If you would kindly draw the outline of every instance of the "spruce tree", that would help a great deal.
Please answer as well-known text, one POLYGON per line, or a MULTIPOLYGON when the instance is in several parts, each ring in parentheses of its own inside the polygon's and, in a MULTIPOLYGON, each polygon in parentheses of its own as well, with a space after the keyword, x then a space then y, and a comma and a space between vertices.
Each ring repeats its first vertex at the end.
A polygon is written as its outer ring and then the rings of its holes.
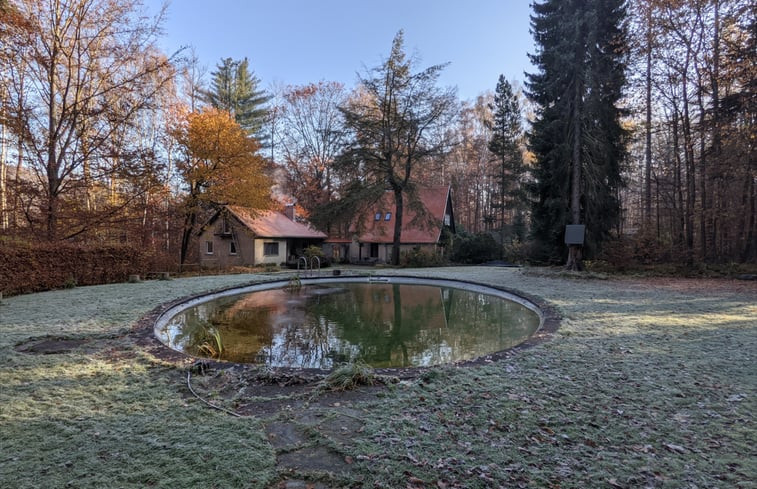
POLYGON ((230 112, 234 117, 237 123, 251 135, 255 136, 259 141, 264 142, 266 138, 261 132, 267 115, 266 103, 272 98, 263 91, 258 89, 259 81, 249 69, 249 63, 247 58, 239 61, 224 57, 211 74, 212 78, 210 89, 203 92, 205 102, 215 108, 230 112))
POLYGON ((494 103, 489 105, 493 115, 490 127, 492 134, 488 146, 489 151, 495 157, 495 161, 493 178, 497 185, 496 197, 494 207, 499 210, 500 222, 499 224, 503 245, 507 211, 511 211, 515 231, 518 238, 522 240, 524 232, 522 224, 524 208, 526 203, 526 196, 522 187, 524 171, 523 156, 520 147, 520 142, 522 137, 521 114, 520 105, 511 85, 504 76, 500 74, 494 96, 494 103))
MULTIPOLYGON (((626 46, 624 24, 626 13, 623 0, 547 0, 535 4, 531 24, 537 47, 537 53, 530 56, 537 69, 536 73, 527 75, 528 96, 538 105, 536 117, 529 135, 529 146, 536 159, 533 187, 532 232, 541 252, 537 258, 554 262, 563 259, 565 251, 563 240, 565 224, 584 224, 586 228, 586 251, 594 253, 620 220, 619 190, 622 186, 621 169, 625 154, 625 135, 620 120, 624 112, 619 106, 625 79, 626 46)), ((568 255, 568 268, 581 269, 581 249, 572 246, 568 255)))

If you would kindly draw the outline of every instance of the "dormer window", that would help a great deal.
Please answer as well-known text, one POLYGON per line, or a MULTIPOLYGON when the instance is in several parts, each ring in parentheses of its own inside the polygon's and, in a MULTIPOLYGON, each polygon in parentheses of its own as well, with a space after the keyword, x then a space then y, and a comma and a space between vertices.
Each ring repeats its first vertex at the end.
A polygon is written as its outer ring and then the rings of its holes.
POLYGON ((380 221, 382 217, 382 212, 377 212, 375 215, 375 221, 380 221))
POLYGON ((390 221, 392 213, 391 212, 387 212, 385 215, 384 220, 386 221, 390 221))

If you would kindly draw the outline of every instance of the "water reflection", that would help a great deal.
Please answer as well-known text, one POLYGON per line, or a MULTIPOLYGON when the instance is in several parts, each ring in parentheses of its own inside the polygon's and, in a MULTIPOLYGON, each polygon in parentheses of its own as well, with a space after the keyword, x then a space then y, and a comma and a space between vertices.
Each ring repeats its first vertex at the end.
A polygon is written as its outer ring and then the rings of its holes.
POLYGON ((421 285, 344 283, 306 286, 295 292, 277 289, 225 297, 190 308, 174 317, 159 334, 170 347, 202 357, 202 343, 208 341, 208 331, 219 334, 222 345, 221 358, 234 362, 309 368, 331 368, 335 364, 359 359, 375 367, 429 366, 469 359, 511 347, 527 339, 539 325, 539 318, 534 312, 517 303, 493 296, 454 288, 421 285))

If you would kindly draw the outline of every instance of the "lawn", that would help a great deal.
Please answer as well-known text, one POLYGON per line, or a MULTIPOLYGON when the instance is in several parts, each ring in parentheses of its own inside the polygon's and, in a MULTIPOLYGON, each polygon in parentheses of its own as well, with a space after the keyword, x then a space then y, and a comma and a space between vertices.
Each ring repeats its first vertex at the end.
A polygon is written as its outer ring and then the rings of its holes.
POLYGON ((293 377, 272 378, 270 388, 252 386, 240 371, 214 371, 191 380, 198 395, 241 416, 212 409, 192 396, 187 387, 186 363, 171 363, 127 335, 135 322, 161 303, 200 292, 270 278, 264 275, 235 275, 84 287, 6 298, 0 302, 0 487, 26 488, 89 487, 251 488, 360 487, 412 488, 493 487, 665 487, 708 488, 757 487, 757 434, 754 423, 757 388, 757 283, 741 281, 643 278, 579 279, 508 268, 468 267, 385 272, 454 278, 489 283, 543 299, 563 316, 559 330, 546 342, 514 352, 503 360, 475 367, 442 367, 426 371, 416 379, 344 393, 323 392, 305 384, 286 389, 293 377), (74 351, 44 355, 18 352, 15 346, 47 335, 77 340, 74 351))

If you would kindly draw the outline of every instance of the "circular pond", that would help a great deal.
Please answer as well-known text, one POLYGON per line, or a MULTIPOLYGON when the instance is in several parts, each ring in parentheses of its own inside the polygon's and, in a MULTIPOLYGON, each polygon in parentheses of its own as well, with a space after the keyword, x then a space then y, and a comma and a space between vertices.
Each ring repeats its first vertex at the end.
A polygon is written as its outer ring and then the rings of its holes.
POLYGON ((201 297, 174 307, 160 317, 155 326, 155 333, 159 340, 171 348, 193 356, 278 367, 331 369, 335 364, 353 361, 362 361, 376 368, 429 366, 468 360, 513 347, 529 338, 540 327, 541 317, 537 307, 522 299, 497 289, 455 281, 406 278, 347 277, 339 279, 304 279, 294 287, 286 282, 265 283, 201 297))

